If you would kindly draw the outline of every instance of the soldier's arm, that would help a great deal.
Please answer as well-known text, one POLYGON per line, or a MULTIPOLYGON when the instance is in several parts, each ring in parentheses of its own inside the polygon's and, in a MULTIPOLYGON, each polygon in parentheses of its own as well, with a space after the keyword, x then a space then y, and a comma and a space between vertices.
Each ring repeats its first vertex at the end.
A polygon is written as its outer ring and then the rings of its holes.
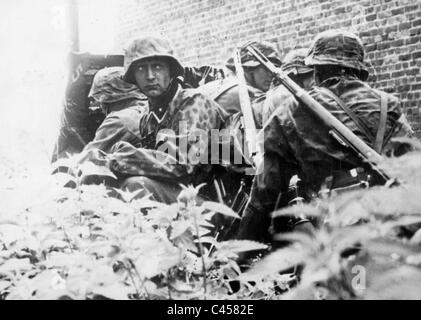
POLYGON ((267 123, 267 122, 271 116, 277 109, 280 105, 286 101, 291 95, 285 87, 281 86, 277 86, 266 93, 266 98, 263 105, 262 116, 262 123, 263 125, 267 123))
POLYGON ((111 157, 111 169, 118 174, 146 176, 152 178, 157 178, 172 179, 180 183, 193 183, 198 176, 194 170, 200 168, 205 170, 209 169, 208 155, 207 151, 210 140, 210 129, 220 129, 224 115, 215 103, 201 94, 195 94, 194 96, 184 99, 180 107, 180 111, 174 116, 172 128, 159 133, 157 138, 158 144, 156 150, 138 148, 122 143, 115 145, 111 157))
POLYGON ((86 151, 94 149, 98 149, 107 153, 109 153, 114 145, 118 142, 123 141, 130 143, 134 145, 139 142, 138 131, 138 122, 136 117, 130 117, 130 115, 135 115, 129 112, 123 111, 128 114, 121 116, 116 113, 112 113, 107 116, 96 132, 94 140, 85 146, 84 151, 86 151))

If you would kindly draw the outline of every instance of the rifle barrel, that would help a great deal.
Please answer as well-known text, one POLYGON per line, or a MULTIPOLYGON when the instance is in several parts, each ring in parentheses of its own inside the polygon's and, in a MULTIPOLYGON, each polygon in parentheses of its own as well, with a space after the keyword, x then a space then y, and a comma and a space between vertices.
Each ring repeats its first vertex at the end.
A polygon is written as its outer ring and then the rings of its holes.
POLYGON ((367 161, 368 161, 375 170, 382 173, 383 176, 388 178, 387 174, 379 170, 377 166, 384 160, 382 156, 369 146, 360 138, 356 135, 346 126, 303 89, 291 79, 284 72, 278 68, 257 49, 248 44, 247 49, 264 66, 298 99, 308 107, 321 118, 321 120, 341 135, 341 137, 367 161))

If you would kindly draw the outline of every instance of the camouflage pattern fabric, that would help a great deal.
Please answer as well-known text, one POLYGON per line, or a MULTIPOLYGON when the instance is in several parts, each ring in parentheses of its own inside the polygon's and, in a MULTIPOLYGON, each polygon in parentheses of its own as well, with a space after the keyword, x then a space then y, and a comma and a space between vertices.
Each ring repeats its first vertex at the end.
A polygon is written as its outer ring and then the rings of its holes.
MULTIPOLYGON (((280 66, 282 63, 278 53, 275 47, 271 44, 267 42, 258 42, 255 41, 246 43, 252 45, 259 50, 271 61, 276 65, 280 66)), ((251 67, 251 68, 259 66, 260 62, 242 46, 241 50, 240 48, 241 62, 243 67, 251 67)), ((235 73, 234 59, 235 58, 231 57, 226 61, 226 67, 235 73)))
POLYGON ((110 152, 114 144, 121 141, 125 141, 135 146, 141 146, 139 126, 139 122, 142 117, 147 111, 147 105, 143 104, 138 104, 138 100, 129 100, 125 103, 113 104, 114 111, 108 114, 96 132, 94 139, 84 147, 84 151, 95 149, 101 150, 107 153, 110 152))
POLYGON ((93 99, 100 104, 101 109, 107 116, 96 131, 94 139, 84 147, 84 151, 95 149, 108 153, 114 144, 120 141, 125 141, 136 146, 140 144, 139 137, 139 124, 142 114, 146 113, 148 109, 146 98, 135 85, 129 84, 122 79, 123 71, 122 67, 104 68, 96 73, 89 95, 93 99))
POLYGON ((292 95, 289 90, 282 85, 277 86, 272 88, 266 93, 266 98, 262 106, 261 116, 262 120, 262 127, 266 124, 270 117, 276 110, 285 100, 290 99, 292 95))
POLYGON ((305 59, 305 65, 336 65, 355 69, 361 71, 362 75, 362 80, 366 80, 368 76, 368 68, 364 61, 365 53, 363 44, 360 38, 353 33, 341 30, 329 30, 319 34, 314 40, 310 47, 308 55, 305 59))
POLYGON ((289 51, 287 55, 284 58, 282 62, 281 70, 287 74, 288 75, 293 74, 295 75, 300 74, 304 74, 308 73, 313 72, 313 69, 305 65, 304 60, 307 55, 309 49, 303 48, 299 49, 296 49, 289 51))
POLYGON ((124 70, 125 72, 123 77, 125 81, 134 84, 136 83, 133 74, 136 63, 143 59, 150 58, 165 58, 170 62, 172 75, 175 78, 184 74, 184 69, 174 54, 171 43, 167 40, 161 37, 149 36, 138 39, 133 39, 125 50, 124 63, 124 70))
MULTIPOLYGON (((238 83, 235 77, 229 77, 224 79, 213 81, 201 86, 199 90, 210 97, 215 101, 231 116, 235 115, 237 113, 241 112, 241 108, 239 96, 238 83)), ((257 129, 262 127, 262 113, 263 103, 266 96, 265 92, 251 86, 247 86, 250 99, 252 105, 253 113, 257 129)))
MULTIPOLYGON (((361 161, 353 151, 342 147, 337 141, 330 136, 328 127, 304 105, 291 96, 280 105, 265 126, 260 138, 264 140, 264 150, 263 173, 257 176, 253 183, 251 199, 248 205, 240 226, 239 237, 264 241, 270 222, 269 212, 273 211, 280 192, 286 192, 291 177, 296 174, 302 179, 309 195, 318 191, 325 178, 337 171, 348 170, 362 165, 361 161)), ((380 91, 371 88, 363 82, 355 78, 330 78, 319 85, 323 87, 327 87, 341 99, 370 129, 375 137, 380 113, 380 91)), ((403 114, 400 102, 393 96, 387 93, 388 113, 383 152, 387 150, 387 145, 391 137, 410 134, 410 128, 404 128, 403 114)), ((357 127, 349 117, 326 93, 316 87, 309 93, 358 136, 373 147, 372 143, 359 131, 357 127)))
MULTIPOLYGON (((289 51, 287 55, 284 58, 282 62, 281 70, 289 76, 294 76, 302 74, 308 74, 313 72, 313 68, 309 67, 305 65, 304 60, 309 50, 305 48, 300 49, 296 49, 289 51)), ((287 99, 292 95, 284 86, 280 84, 270 89, 266 94, 266 98, 262 108, 262 123, 265 124, 276 109, 282 102, 287 99)))
POLYGON ((208 150, 210 139, 211 129, 221 129, 227 116, 225 112, 214 102, 194 89, 183 89, 179 88, 173 99, 169 103, 163 116, 159 118, 153 110, 143 115, 140 121, 140 144, 138 148, 130 144, 123 142, 115 145, 110 156, 110 167, 118 176, 143 176, 156 179, 171 180, 178 183, 190 183, 197 184, 205 181, 212 169, 209 159, 199 163, 197 156, 210 157, 208 150))
MULTIPOLYGON (((89 97, 99 103, 104 107, 103 103, 110 104, 129 99, 132 99, 146 102, 147 98, 138 88, 138 87, 123 80, 122 78, 124 70, 123 67, 113 67, 109 68, 105 68, 100 70, 96 73, 89 93, 89 97)), ((114 109, 102 111, 107 114, 114 109)))

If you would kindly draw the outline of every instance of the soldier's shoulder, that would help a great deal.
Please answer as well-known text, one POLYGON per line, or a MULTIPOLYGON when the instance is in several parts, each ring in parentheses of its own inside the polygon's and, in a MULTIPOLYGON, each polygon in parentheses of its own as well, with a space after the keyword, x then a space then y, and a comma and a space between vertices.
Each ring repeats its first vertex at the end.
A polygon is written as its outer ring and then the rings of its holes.
POLYGON ((109 115, 110 116, 121 119, 134 118, 140 117, 143 113, 147 112, 148 107, 145 105, 135 105, 116 111, 111 112, 109 115))
POLYGON ((184 89, 180 89, 180 90, 177 95, 176 100, 180 106, 184 105, 199 104, 204 104, 210 102, 214 103, 214 101, 211 96, 211 95, 204 92, 199 88, 188 88, 184 89))
POLYGON ((370 88, 380 97, 385 97, 389 103, 396 103, 396 104, 400 103, 400 99, 398 97, 391 93, 389 93, 385 91, 378 89, 374 88, 370 88))
POLYGON ((207 83, 197 88, 196 89, 202 93, 212 98, 212 99, 216 99, 221 93, 226 91, 238 85, 238 80, 234 77, 227 77, 229 78, 219 79, 215 80, 207 83))
POLYGON ((143 114, 147 113, 147 107, 143 106, 132 106, 121 110, 111 112, 104 121, 108 122, 109 124, 113 124, 117 126, 122 126, 126 127, 130 129, 136 128, 139 126, 139 122, 143 114))

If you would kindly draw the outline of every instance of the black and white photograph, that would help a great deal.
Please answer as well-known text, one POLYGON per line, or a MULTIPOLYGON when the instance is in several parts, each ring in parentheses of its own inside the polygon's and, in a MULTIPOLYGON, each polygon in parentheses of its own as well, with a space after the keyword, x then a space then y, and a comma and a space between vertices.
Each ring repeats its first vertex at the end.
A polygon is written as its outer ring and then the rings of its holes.
POLYGON ((165 304, 155 305, 156 319, 236 317, 252 318, 264 311, 261 301, 296 300, 421 300, 421 0, 1 0, 0 5, 0 243, 0 300, 159 300, 165 304))

